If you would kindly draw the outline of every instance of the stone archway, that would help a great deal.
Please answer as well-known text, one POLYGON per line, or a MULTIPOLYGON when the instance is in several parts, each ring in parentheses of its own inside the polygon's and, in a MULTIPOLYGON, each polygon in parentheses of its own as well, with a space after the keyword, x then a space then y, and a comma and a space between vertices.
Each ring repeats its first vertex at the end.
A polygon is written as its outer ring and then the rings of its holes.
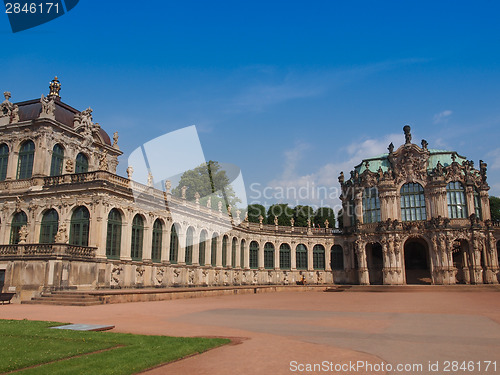
POLYGON ((368 243, 366 246, 366 251, 367 263, 369 275, 370 285, 379 285, 383 284, 383 257, 382 246, 377 242, 372 243, 368 243))
POLYGON ((429 248, 427 242, 420 238, 409 238, 404 245, 404 254, 405 268, 406 284, 431 284, 432 281, 430 269, 429 248))

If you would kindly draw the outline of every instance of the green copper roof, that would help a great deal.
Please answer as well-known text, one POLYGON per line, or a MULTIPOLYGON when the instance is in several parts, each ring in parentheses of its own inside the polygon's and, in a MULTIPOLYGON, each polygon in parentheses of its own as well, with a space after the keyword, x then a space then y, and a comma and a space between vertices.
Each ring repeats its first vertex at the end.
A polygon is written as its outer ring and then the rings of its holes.
MULTIPOLYGON (((441 150, 433 149, 429 149, 430 156, 428 162, 428 170, 431 170, 435 168, 439 161, 443 167, 449 166, 453 162, 452 155, 456 155, 456 160, 459 164, 468 159, 452 151, 441 150)), ((355 169, 360 174, 364 172, 366 168, 365 162, 368 161, 369 163, 369 170, 373 172, 377 172, 381 166, 383 172, 387 171, 390 166, 388 159, 388 154, 386 153, 372 158, 363 159, 362 163, 356 166, 355 169)))

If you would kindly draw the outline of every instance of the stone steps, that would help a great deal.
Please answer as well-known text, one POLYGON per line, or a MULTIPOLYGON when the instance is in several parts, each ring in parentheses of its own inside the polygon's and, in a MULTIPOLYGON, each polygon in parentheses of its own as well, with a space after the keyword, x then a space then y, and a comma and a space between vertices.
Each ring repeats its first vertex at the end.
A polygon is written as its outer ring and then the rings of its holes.
POLYGON ((22 301, 21 304, 42 304, 53 305, 76 306, 87 306, 100 305, 104 302, 98 297, 85 292, 61 291, 54 291, 56 292, 42 294, 40 297, 35 297, 29 301, 22 301))

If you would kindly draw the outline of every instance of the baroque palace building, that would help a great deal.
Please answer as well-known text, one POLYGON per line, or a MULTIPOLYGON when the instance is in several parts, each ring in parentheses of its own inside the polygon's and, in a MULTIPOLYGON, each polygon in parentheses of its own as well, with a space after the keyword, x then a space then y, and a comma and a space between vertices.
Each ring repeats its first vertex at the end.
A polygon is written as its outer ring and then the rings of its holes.
POLYGON ((240 220, 238 212, 225 212, 220 205, 215 210, 200 203, 172 196, 168 180, 160 190, 150 181, 145 185, 132 180, 132 171, 128 170, 128 178, 116 175, 119 151, 117 132, 112 138, 93 120, 91 108, 79 111, 61 101, 59 94, 61 87, 57 77, 50 83, 49 96, 12 104, 9 91, 0 107, 0 290, 16 293, 16 301, 27 300, 44 292, 65 289, 93 290, 97 289, 187 286, 278 285, 296 284, 300 279, 310 284, 397 284, 421 283, 444 284, 466 283, 470 284, 499 283, 498 250, 500 228, 490 221, 486 164, 481 161, 477 171, 472 163, 457 153, 428 149, 424 140, 421 147, 411 143, 410 126, 405 127, 406 143, 396 150, 390 145, 388 154, 365 160, 355 168, 347 181, 341 173, 339 179, 342 189, 343 229, 267 225, 240 220))

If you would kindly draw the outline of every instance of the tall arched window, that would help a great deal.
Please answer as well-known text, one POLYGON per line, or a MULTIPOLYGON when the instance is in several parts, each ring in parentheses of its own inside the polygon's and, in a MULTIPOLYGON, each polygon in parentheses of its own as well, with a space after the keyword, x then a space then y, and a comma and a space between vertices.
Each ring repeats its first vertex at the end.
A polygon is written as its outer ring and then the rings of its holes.
POLYGON ((245 245, 246 243, 244 239, 242 239, 240 245, 240 268, 244 268, 245 266, 245 245))
POLYGON ((142 217, 138 213, 134 218, 132 224, 131 252, 131 258, 134 260, 142 260, 143 244, 144 225, 142 217))
POLYGON ((83 206, 80 206, 73 212, 70 225, 70 244, 74 245, 83 246, 88 246, 89 240, 89 234, 90 214, 87 208, 83 206))
POLYGON ((179 242, 178 235, 177 233, 175 224, 173 224, 171 228, 170 243, 169 261, 173 264, 177 263, 178 259, 178 248, 179 242))
POLYGON ((475 188, 474 187, 473 193, 474 201, 474 205, 476 217, 477 217, 480 219, 482 219, 482 212, 480 199, 480 195, 477 189, 475 188))
POLYGON ((75 169, 75 173, 87 173, 88 171, 88 159, 83 153, 79 153, 76 158, 75 169))
POLYGON ((228 242, 228 238, 227 236, 223 236, 222 245, 222 266, 225 267, 227 266, 227 256, 228 242))
POLYGON ((120 212, 117 209, 113 208, 108 215, 107 233, 106 244, 106 257, 113 259, 118 259, 120 256, 121 238, 122 220, 120 212))
POLYGON ((151 256, 153 262, 157 263, 161 261, 161 252, 163 232, 163 227, 162 223, 160 219, 156 219, 153 225, 152 238, 152 252, 151 256))
POLYGON ((280 257, 280 269, 282 269, 286 270, 291 268, 291 259, 290 252, 291 250, 289 245, 285 243, 284 243, 282 244, 281 244, 279 249, 280 253, 279 255, 280 257))
POLYGON ((217 235, 218 237, 217 233, 215 233, 212 235, 211 248, 211 265, 215 267, 217 263, 217 235))
POLYGON ((424 189, 420 184, 416 183, 408 183, 403 185, 400 191, 401 213, 402 221, 415 221, 426 220, 426 206, 425 202, 424 189))
POLYGON ((50 176, 54 176, 61 175, 63 170, 64 154, 64 150, 62 146, 58 144, 57 144, 53 147, 52 154, 51 165, 50 176))
POLYGON ((259 245, 256 241, 252 241, 250 244, 249 251, 249 265, 251 269, 257 269, 258 267, 258 257, 259 245))
POLYGON ((380 207, 380 203, 379 199, 378 190, 375 186, 370 188, 366 188, 363 192, 363 223, 371 223, 380 222, 381 218, 380 207))
POLYGON ((185 257, 185 262, 187 265, 191 265, 193 261, 193 245, 194 229, 193 227, 189 227, 186 234, 186 238, 185 257))
POLYGON ((205 230, 203 230, 200 235, 199 250, 199 262, 200 266, 205 266, 206 258, 205 254, 206 250, 206 248, 207 234, 205 230))
POLYGON ((269 269, 273 269, 274 267, 274 246, 272 243, 268 242, 264 245, 264 268, 269 269))
POLYGON ((236 262, 237 244, 238 242, 236 238, 234 237, 232 241, 231 261, 231 265, 233 268, 236 267, 236 262))
POLYGON ((307 247, 303 244, 299 244, 296 248, 296 268, 299 269, 307 269, 308 265, 307 247))
POLYGON ((30 140, 23 143, 20 149, 18 162, 17 179, 27 179, 32 177, 33 167, 34 160, 35 146, 34 142, 30 140))
POLYGON ((9 149, 7 145, 5 144, 1 144, 0 147, 0 181, 4 181, 6 179, 7 173, 8 162, 9 154, 9 149))
POLYGON ((341 246, 339 245, 333 245, 331 248, 331 269, 334 270, 344 270, 344 265, 343 250, 341 246))
POLYGON ((59 219, 57 211, 54 209, 50 209, 44 213, 41 223, 40 232, 40 243, 55 243, 55 237, 57 233, 58 229, 58 219, 59 219))
POLYGON ((313 268, 317 270, 324 270, 325 268, 325 249, 323 245, 318 244, 313 247, 313 268))
POLYGON ((447 194, 448 212, 449 218, 467 218, 467 210, 465 196, 465 190, 463 186, 460 182, 455 181, 447 184, 447 194))
POLYGON ((18 244, 20 240, 20 236, 19 231, 22 226, 27 225, 27 216, 22 210, 14 215, 11 225, 11 229, 10 244, 18 244))

